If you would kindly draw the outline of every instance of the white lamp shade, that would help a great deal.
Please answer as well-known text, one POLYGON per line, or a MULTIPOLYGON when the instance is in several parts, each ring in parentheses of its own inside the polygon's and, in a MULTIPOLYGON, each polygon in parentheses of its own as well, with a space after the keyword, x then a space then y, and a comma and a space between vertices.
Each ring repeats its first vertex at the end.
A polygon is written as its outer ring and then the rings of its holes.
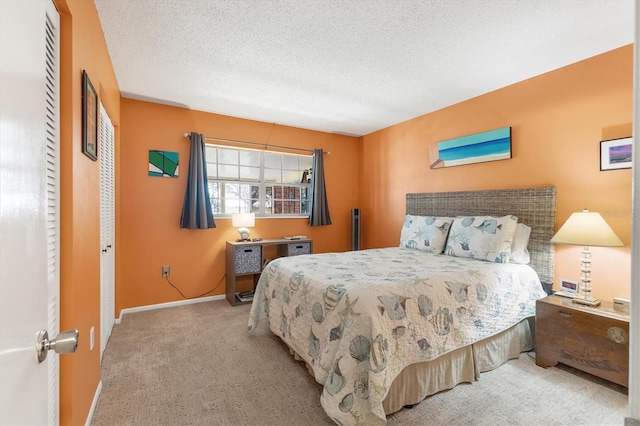
POLYGON ((622 242, 599 213, 586 210, 573 213, 569 218, 551 239, 551 243, 556 243, 587 246, 623 246, 622 242))
POLYGON ((255 213, 232 213, 232 227, 255 227, 255 213))

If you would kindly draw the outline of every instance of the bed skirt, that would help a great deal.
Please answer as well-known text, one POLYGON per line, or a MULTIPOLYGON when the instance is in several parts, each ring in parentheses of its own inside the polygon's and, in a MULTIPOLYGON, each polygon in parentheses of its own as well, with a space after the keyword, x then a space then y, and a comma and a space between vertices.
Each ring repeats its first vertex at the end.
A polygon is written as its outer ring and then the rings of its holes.
MULTIPOLYGON (((535 344, 534 333, 535 317, 530 317, 502 332, 465 347, 463 347, 443 355, 434 360, 411 365, 402 370, 393 382, 383 402, 384 411, 387 415, 397 412, 405 406, 417 404, 427 397, 441 391, 450 389, 461 383, 470 383, 480 378, 480 373, 494 369, 511 359, 518 358, 521 352, 532 350, 535 344)), ((297 361, 305 361, 290 348, 290 352, 297 361)), ((314 377, 313 370, 307 365, 308 372, 314 377)))

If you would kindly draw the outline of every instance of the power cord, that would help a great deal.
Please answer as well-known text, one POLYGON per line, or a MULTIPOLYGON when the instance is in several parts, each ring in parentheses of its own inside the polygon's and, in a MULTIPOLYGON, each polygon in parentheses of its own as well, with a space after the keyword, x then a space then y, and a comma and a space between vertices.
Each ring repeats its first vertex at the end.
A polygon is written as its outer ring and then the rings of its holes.
POLYGON ((183 294, 181 290, 172 283, 171 282, 168 277, 164 277, 171 287, 172 287, 177 290, 184 299, 194 299, 199 298, 215 291, 226 277, 226 273, 225 273, 220 280, 213 289, 199 295, 191 297, 188 297, 183 294))

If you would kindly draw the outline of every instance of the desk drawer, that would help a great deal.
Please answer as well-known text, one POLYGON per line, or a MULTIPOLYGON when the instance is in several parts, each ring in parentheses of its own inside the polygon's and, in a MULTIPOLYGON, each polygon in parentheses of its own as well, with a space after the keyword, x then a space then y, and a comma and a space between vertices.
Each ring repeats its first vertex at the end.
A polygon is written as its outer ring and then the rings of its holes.
POLYGON ((245 246, 235 247, 235 261, 234 270, 236 275, 241 274, 260 273, 262 268, 262 245, 257 245, 253 246, 243 245, 245 246))
POLYGON ((311 243, 307 242, 302 242, 300 243, 289 243, 288 246, 288 256, 294 256, 298 255, 311 254, 311 243))

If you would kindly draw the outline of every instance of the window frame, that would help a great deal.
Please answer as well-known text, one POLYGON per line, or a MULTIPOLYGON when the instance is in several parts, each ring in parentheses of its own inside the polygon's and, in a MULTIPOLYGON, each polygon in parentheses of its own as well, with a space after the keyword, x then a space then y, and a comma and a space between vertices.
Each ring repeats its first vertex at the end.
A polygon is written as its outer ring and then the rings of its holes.
POLYGON ((212 210, 216 218, 231 218, 233 212, 254 213, 257 218, 309 218, 311 198, 311 181, 309 177, 306 183, 289 183, 281 181, 271 182, 265 182, 265 169, 274 170, 280 170, 281 177, 284 171, 293 171, 303 175, 306 170, 310 172, 313 161, 313 154, 297 154, 278 151, 246 148, 235 146, 205 143, 205 159, 208 169, 213 163, 217 167, 214 177, 209 176, 209 169, 207 174, 212 210), (228 177, 220 178, 220 161, 218 149, 225 149, 236 150, 239 154, 243 151, 257 152, 259 157, 259 166, 249 166, 241 164, 240 157, 236 164, 222 163, 222 165, 237 167, 238 171, 237 180, 228 177), (283 160, 279 168, 265 167, 265 158, 267 154, 285 155, 297 158, 298 169, 286 168, 283 160), (305 204, 308 211, 303 213, 273 213, 276 201, 284 204, 288 202, 296 202, 301 212, 303 212, 305 204), (277 187, 282 187, 284 194, 286 188, 297 188, 299 192, 299 198, 286 198, 283 194, 282 198, 273 198, 277 187), (241 167, 254 167, 258 169, 258 180, 241 180, 241 167), (223 191, 227 190, 227 185, 238 185, 238 198, 229 198, 222 196, 223 191), (216 148, 216 156, 215 161, 208 161, 206 148, 216 148), (309 168, 305 169, 301 164, 300 157, 308 157, 309 168), (237 200, 238 208, 228 208, 226 204, 229 201, 233 202, 237 200), (242 197, 242 193, 247 191, 241 188, 242 184, 248 186, 248 197, 242 197), (254 198, 252 193, 253 187, 258 187, 258 197, 254 198), (258 203, 257 210, 242 207, 254 204, 258 203), (267 197, 267 187, 271 187, 271 201, 267 197), (220 185, 216 196, 214 186, 216 184, 220 185), (219 208, 216 207, 216 199, 220 204, 219 208), (270 207, 266 204, 270 201, 272 203, 270 207))

